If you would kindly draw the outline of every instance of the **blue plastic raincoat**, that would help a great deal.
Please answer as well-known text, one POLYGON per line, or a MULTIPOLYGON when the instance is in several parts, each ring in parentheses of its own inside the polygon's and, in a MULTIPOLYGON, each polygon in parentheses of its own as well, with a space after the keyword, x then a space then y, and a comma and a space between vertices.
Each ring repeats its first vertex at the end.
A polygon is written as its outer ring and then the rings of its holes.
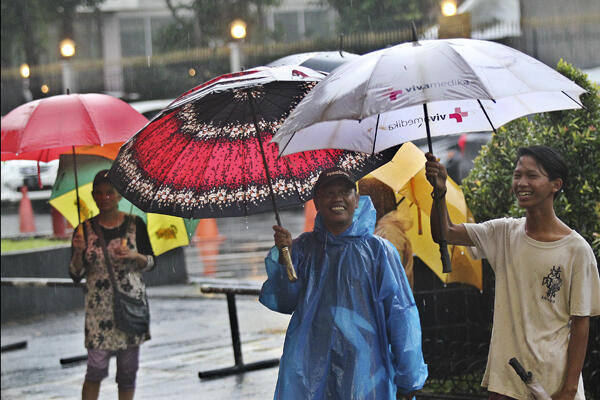
POLYGON ((279 252, 274 246, 265 261, 268 277, 262 288, 260 302, 272 310, 292 315, 286 336, 274 399, 370 399, 377 400, 396 399, 396 391, 403 393, 421 389, 428 375, 422 354, 420 321, 417 308, 397 251, 387 240, 373 235, 376 213, 369 197, 363 196, 355 213, 353 224, 342 234, 334 236, 327 230, 318 213, 313 232, 304 233, 293 242, 292 257, 299 279, 293 283, 288 281, 284 265, 278 264, 279 252))

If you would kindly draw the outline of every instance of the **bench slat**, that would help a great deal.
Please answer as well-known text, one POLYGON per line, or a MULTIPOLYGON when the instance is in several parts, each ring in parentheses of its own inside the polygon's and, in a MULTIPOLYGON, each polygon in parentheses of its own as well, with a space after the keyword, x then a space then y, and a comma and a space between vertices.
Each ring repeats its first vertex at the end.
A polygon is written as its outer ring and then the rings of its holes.
POLYGON ((261 290, 261 286, 257 285, 251 285, 202 285, 200 289, 202 293, 216 293, 225 294, 248 295, 259 295, 261 290))

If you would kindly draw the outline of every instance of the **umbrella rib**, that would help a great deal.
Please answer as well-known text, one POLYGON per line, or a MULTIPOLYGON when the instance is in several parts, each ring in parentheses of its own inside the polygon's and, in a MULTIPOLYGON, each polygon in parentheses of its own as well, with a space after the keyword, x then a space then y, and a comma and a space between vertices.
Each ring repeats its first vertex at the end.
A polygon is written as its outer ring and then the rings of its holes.
MULTIPOLYGON (((448 47, 456 56, 459 60, 463 60, 463 63, 461 64, 461 68, 464 67, 468 68, 468 70, 482 82, 481 78, 470 65, 470 64, 465 61, 461 54, 452 47, 453 46, 448 45, 448 47)), ((485 86, 481 86, 481 87, 485 92, 485 93, 488 97, 488 98, 484 100, 491 100, 495 99, 485 86)), ((454 65, 454 63, 451 59, 447 57, 447 61, 453 63, 454 65)), ((485 55, 489 57, 487 54, 485 55)))
POLYGON ((481 108, 492 129, 495 134, 497 133, 496 129, 493 124, 489 116, 484 107, 479 99, 477 99, 477 101, 481 108))
POLYGON ((376 127, 373 143, 371 155, 373 155, 375 154, 376 142, 378 133, 378 129, 380 117, 381 114, 379 112, 377 116, 376 127))
POLYGON ((583 105, 583 103, 579 103, 568 94, 564 91, 561 91, 562 93, 578 105, 587 111, 589 111, 588 108, 583 105))
MULTIPOLYGON (((41 99, 37 101, 37 102, 34 109, 33 109, 29 115, 25 124, 22 128, 21 130, 21 134, 17 135, 18 145, 17 144, 15 154, 18 155, 25 152, 27 151, 18 151, 20 150, 23 144, 23 140, 21 140, 25 137, 24 133, 26 130, 29 124, 33 119, 34 114, 36 113, 41 105, 43 100, 41 99)), ((27 150, 28 151, 34 151, 39 149, 33 148, 35 149, 27 150)), ((40 149, 41 150, 44 148, 40 149)))
POLYGON ((92 114, 90 109, 87 105, 87 104, 81 96, 77 96, 77 100, 81 103, 82 106, 86 111, 85 115, 90 122, 92 126, 94 129, 94 135, 96 136, 96 140, 98 144, 102 145, 104 144, 102 141, 101 137, 100 137, 96 128, 96 124, 93 118, 92 119, 92 114))

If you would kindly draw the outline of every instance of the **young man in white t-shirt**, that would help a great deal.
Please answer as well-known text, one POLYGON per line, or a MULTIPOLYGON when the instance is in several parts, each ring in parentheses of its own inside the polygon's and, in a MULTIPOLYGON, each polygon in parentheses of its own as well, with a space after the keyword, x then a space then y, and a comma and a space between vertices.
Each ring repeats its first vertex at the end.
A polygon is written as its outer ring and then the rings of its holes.
POLYGON ((554 212, 554 199, 566 182, 569 169, 562 158, 554 149, 544 146, 533 146, 519 149, 512 180, 512 191, 516 195, 519 206, 526 210, 525 218, 501 218, 478 224, 453 224, 449 218, 445 200, 447 171, 432 154, 427 153, 426 175, 435 188, 431 231, 436 243, 444 231, 449 244, 474 246, 482 257, 486 257, 496 275, 493 328, 487 365, 482 384, 490 392, 490 399, 529 399, 533 398, 526 386, 507 362, 515 356, 527 370, 531 371, 553 400, 585 399, 581 374, 588 342, 589 318, 600 314, 600 281, 595 256, 589 244, 576 232, 563 223, 554 212), (438 207, 442 215, 440 227, 435 224, 438 207))

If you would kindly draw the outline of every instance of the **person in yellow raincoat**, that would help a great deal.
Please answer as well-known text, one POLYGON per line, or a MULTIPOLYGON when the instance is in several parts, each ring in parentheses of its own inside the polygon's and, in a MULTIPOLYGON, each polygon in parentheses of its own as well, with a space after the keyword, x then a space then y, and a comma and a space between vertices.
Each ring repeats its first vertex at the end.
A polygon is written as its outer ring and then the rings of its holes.
POLYGON ((396 248, 399 252, 404 269, 411 288, 414 289, 413 252, 410 240, 406 233, 412 225, 412 221, 403 217, 401 213, 397 211, 396 197, 392 189, 387 185, 377 179, 368 177, 362 179, 358 182, 359 194, 370 196, 376 211, 376 221, 375 234, 389 240, 396 248))

